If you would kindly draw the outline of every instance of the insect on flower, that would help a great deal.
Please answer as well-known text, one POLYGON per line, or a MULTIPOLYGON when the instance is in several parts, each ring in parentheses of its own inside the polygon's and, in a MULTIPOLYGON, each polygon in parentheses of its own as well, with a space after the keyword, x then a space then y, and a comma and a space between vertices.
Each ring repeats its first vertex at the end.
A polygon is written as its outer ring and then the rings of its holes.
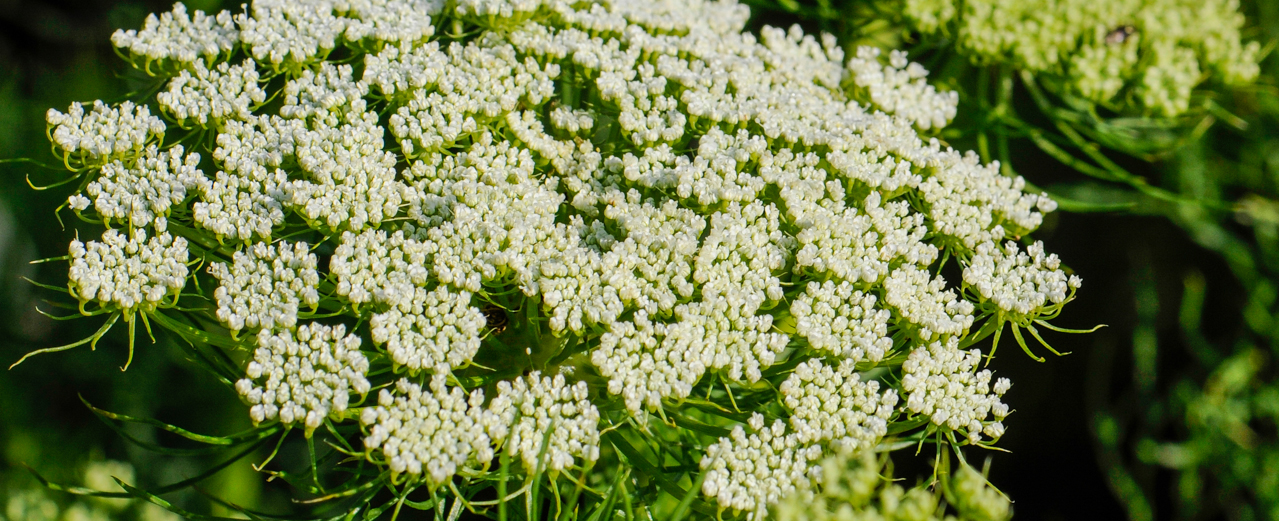
POLYGON ((1107 45, 1118 45, 1122 44, 1130 37, 1136 33, 1135 27, 1131 25, 1125 24, 1114 29, 1107 34, 1104 40, 1107 45))
POLYGON ((494 304, 489 303, 481 310, 486 320, 486 327, 491 331, 493 335, 501 335, 507 328, 509 321, 509 317, 504 309, 494 304))

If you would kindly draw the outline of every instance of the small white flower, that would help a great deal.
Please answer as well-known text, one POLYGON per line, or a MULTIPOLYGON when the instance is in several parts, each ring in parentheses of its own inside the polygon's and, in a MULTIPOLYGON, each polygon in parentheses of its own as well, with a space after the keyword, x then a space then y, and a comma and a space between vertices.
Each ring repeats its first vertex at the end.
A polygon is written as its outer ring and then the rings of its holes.
POLYGON ((221 282, 213 294, 217 304, 217 317, 225 326, 233 331, 244 329, 292 329, 296 326, 300 306, 304 304, 313 309, 319 304, 317 258, 304 242, 292 243, 281 242, 274 245, 258 243, 234 254, 232 264, 211 263, 208 272, 221 282))
POLYGON ((811 360, 797 366, 793 374, 782 383, 779 390, 785 405, 793 411, 789 421, 792 430, 802 443, 829 442, 842 451, 856 451, 873 447, 887 432, 888 420, 893 417, 898 400, 897 392, 889 388, 880 393, 880 384, 876 381, 862 381, 855 369, 855 363, 847 359, 834 368, 818 360, 811 360))
POLYGON ((159 15, 149 14, 141 30, 117 30, 111 37, 112 43, 118 48, 126 50, 133 56, 145 60, 145 69, 150 70, 151 62, 169 60, 182 64, 192 64, 201 60, 210 64, 222 57, 231 53, 238 43, 239 33, 231 14, 226 10, 214 15, 207 15, 200 9, 189 15, 185 5, 179 2, 174 4, 173 11, 159 15))
POLYGON ((83 303, 95 302, 105 308, 121 310, 129 314, 139 310, 145 313, 153 311, 167 300, 175 298, 185 285, 188 274, 187 262, 189 257, 186 239, 164 233, 148 239, 145 230, 137 229, 131 238, 115 230, 107 230, 99 241, 82 242, 73 239, 69 248, 71 262, 68 287, 73 295, 83 303))
POLYGON ((477 389, 468 395, 458 388, 446 386, 444 375, 436 374, 431 379, 427 390, 405 379, 398 380, 393 393, 391 389, 381 389, 376 406, 366 407, 361 413, 361 422, 367 434, 364 439, 366 449, 377 454, 395 475, 406 474, 425 477, 438 486, 466 467, 474 468, 491 461, 494 455, 491 432, 501 439, 510 427, 501 420, 502 416, 484 407, 484 393, 477 389))
POLYGON ((600 447, 599 412, 589 399, 589 390, 585 382, 569 384, 563 375, 543 376, 538 372, 533 372, 526 377, 498 383, 498 394, 488 408, 501 417, 501 423, 510 426, 509 434, 490 433, 496 438, 506 438, 507 450, 513 451, 530 471, 538 468, 544 440, 547 440, 545 455, 544 468, 552 472, 561 472, 575 465, 588 465, 598 459, 600 447))
POLYGON ((720 507, 748 513, 751 520, 766 520, 769 506, 776 503, 784 496, 810 486, 809 469, 822 455, 820 445, 804 445, 796 434, 786 434, 785 424, 777 419, 771 427, 765 427, 762 416, 752 417, 752 434, 748 435, 741 426, 734 427, 730 435, 707 447, 699 465, 705 475, 701 490, 703 494, 713 499, 720 507))
POLYGON ((88 111, 78 102, 73 103, 65 114, 53 109, 47 111, 46 118, 53 144, 67 159, 70 166, 82 165, 97 166, 114 159, 129 160, 142 151, 146 145, 164 136, 165 126, 159 118, 152 115, 147 107, 126 101, 114 108, 96 100, 92 108, 88 111))
POLYGON ((304 324, 296 329, 277 332, 264 329, 258 333, 254 358, 247 366, 245 378, 238 381, 235 386, 242 399, 250 406, 250 416, 255 424, 277 420, 284 424, 303 424, 308 436, 328 418, 341 419, 349 404, 351 394, 366 395, 370 390, 370 384, 366 377, 370 365, 360 350, 361 339, 355 335, 347 335, 344 326, 329 326, 318 324, 304 324))
POLYGON ((172 208, 185 202, 190 191, 208 182, 197 166, 201 156, 195 153, 185 154, 180 144, 161 152, 155 145, 150 145, 138 159, 126 163, 116 159, 102 166, 101 173, 85 187, 84 195, 76 194, 69 199, 70 205, 79 212, 87 209, 91 202, 95 212, 106 223, 113 221, 135 227, 153 225, 158 233, 166 230, 166 218, 170 215, 172 208))
POLYGON ((981 357, 978 349, 962 350, 958 348, 958 341, 953 339, 917 347, 903 364, 902 387, 906 409, 910 412, 927 416, 933 424, 955 430, 967 437, 970 443, 980 442, 982 433, 991 438, 998 438, 1003 432, 1003 425, 999 422, 1009 411, 999 398, 1012 384, 1007 378, 1000 378, 991 389, 992 372, 988 370, 977 370, 981 357), (988 419, 993 413, 995 421, 988 419))
POLYGON ((157 101, 162 109, 183 125, 192 125, 221 127, 221 122, 230 119, 248 121, 252 116, 252 110, 266 101, 267 95, 259 83, 259 75, 254 61, 250 59, 233 66, 225 62, 208 69, 202 61, 195 62, 190 70, 184 69, 170 81, 166 90, 157 94, 157 101))

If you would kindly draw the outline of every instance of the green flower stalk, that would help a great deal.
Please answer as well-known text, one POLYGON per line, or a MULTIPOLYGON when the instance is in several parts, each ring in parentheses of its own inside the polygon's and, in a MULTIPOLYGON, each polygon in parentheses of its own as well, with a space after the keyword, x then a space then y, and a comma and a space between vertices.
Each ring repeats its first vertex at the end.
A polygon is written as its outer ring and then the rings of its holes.
MULTIPOLYGON (((160 325, 188 345, 193 358, 237 391, 256 430, 233 438, 186 437, 237 446, 299 431, 311 450, 311 475, 290 481, 327 515, 397 515, 405 508, 469 511, 505 519, 520 497, 527 518, 552 504, 557 515, 614 518, 621 500, 627 516, 765 518, 783 497, 813 489, 825 456, 860 457, 930 444, 943 476, 953 449, 992 446, 1005 431, 1007 380, 982 367, 977 342, 1011 324, 1015 339, 1055 316, 1081 285, 1042 244, 1025 239, 1057 205, 1044 194, 1027 193, 1025 182, 931 137, 956 115, 957 96, 927 85, 925 69, 902 54, 862 49, 850 60, 832 39, 766 27, 759 36, 742 32, 749 12, 734 2, 570 2, 555 0, 260 0, 239 14, 172 11, 112 38, 123 57, 156 78, 156 99, 48 115, 54 145, 82 186, 67 204, 85 222, 120 227, 72 250, 72 297, 160 325), (940 271, 951 259, 960 265, 961 280, 945 280, 940 271)), ((882 500, 925 515, 940 512, 934 492, 891 488, 882 500)), ((979 488, 963 485, 955 507, 992 503, 979 488)))

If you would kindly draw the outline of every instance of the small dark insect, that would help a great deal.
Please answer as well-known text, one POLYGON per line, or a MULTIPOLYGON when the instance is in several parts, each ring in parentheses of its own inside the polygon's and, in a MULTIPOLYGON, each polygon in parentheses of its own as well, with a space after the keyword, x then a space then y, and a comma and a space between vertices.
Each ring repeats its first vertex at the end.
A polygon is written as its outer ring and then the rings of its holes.
POLYGON ((504 332, 508 324, 508 316, 504 309, 498 306, 492 304, 488 304, 481 310, 486 319, 486 326, 491 330, 493 335, 499 335, 504 332))
POLYGON ((1108 33, 1105 38, 1105 43, 1108 45, 1119 45, 1124 43, 1131 36, 1136 33, 1135 27, 1131 25, 1121 25, 1108 33))

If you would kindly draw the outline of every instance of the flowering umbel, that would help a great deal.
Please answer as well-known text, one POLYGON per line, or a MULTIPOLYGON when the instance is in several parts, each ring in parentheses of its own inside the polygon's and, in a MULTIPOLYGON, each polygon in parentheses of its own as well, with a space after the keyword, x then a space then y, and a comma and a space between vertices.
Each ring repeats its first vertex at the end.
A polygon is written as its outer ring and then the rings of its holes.
MULTIPOLYGON (((99 241, 72 242, 72 294, 84 303, 153 321, 203 350, 252 353, 214 360, 234 364, 234 385, 258 429, 301 426, 307 438, 322 430, 354 448, 340 450, 379 469, 366 490, 427 488, 478 510, 564 478, 586 487, 643 487, 693 501, 695 511, 762 518, 782 497, 812 486, 824 454, 868 453, 918 443, 989 446, 1003 434, 1008 380, 993 378, 974 343, 1009 326, 1029 353, 1019 330, 1047 324, 1080 285, 1041 244, 1024 240, 1056 206, 1045 194, 1026 193, 1026 182, 930 136, 956 116, 957 96, 926 84, 927 71, 900 52, 861 48, 849 59, 833 39, 767 27, 758 36, 742 32, 749 12, 733 1, 393 0, 258 0, 238 14, 171 11, 112 37, 122 56, 162 82, 155 100, 48 112, 55 150, 87 186, 67 201, 80 218, 113 226, 99 241), (960 281, 939 273, 947 260, 961 264, 960 281), (494 482, 503 498, 475 499, 494 482), (507 491, 506 479, 525 480, 524 489, 507 491)), ((605 497, 582 499, 603 509, 605 497)))

